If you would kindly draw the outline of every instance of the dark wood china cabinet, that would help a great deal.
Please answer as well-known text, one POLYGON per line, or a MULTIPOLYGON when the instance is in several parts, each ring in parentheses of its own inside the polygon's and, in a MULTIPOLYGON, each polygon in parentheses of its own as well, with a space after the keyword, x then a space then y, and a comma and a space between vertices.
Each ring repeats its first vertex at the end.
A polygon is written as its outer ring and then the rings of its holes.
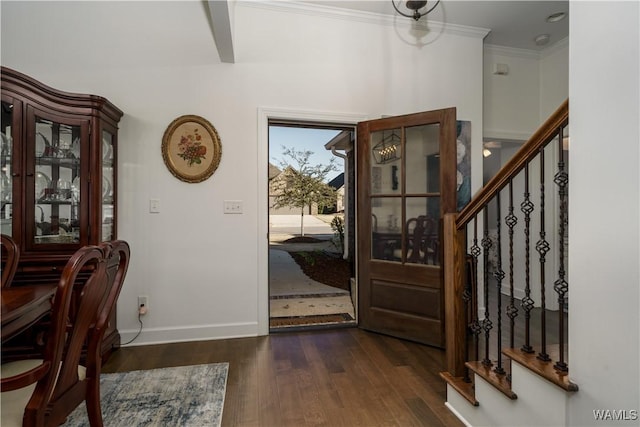
MULTIPOLYGON (((54 89, 14 70, 1 67, 1 118, 0 223, 2 233, 12 236, 20 247, 20 262, 12 286, 57 282, 65 263, 74 252, 82 246, 115 239, 117 234, 117 125, 123 113, 105 98, 99 96, 69 93, 54 89)), ((121 342, 116 326, 114 309, 109 329, 105 335, 103 355, 121 342)), ((3 358, 13 349, 19 352, 21 343, 3 343, 3 358)))

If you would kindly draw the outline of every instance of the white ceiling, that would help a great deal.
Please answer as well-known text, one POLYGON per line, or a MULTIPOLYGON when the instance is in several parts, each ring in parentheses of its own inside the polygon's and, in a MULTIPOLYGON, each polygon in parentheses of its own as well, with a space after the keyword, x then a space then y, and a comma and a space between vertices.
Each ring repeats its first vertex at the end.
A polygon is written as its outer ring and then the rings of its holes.
MULTIPOLYGON (((485 39, 485 44, 532 50, 541 50, 567 37, 569 33, 569 0, 545 1, 511 0, 493 1, 471 0, 441 0, 440 4, 426 17, 420 19, 439 22, 490 29, 490 32, 485 39), (562 21, 554 23, 545 22, 547 17, 555 12, 564 12, 568 15, 562 21), (545 46, 537 46, 534 41, 535 37, 541 34, 550 34, 550 42, 545 46)), ((300 3, 308 3, 387 15, 397 14, 394 9, 390 0, 304 0, 300 3)), ((436 2, 432 0, 427 3, 430 8, 436 2)))

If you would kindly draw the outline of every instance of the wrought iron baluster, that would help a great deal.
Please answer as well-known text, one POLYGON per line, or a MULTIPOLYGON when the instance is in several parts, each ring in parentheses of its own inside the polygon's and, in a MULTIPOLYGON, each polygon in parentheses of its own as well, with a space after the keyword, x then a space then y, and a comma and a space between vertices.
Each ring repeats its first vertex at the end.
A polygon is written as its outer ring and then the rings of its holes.
MULTIPOLYGON (((464 289, 462 293, 462 298, 464 306, 465 313, 467 317, 469 316, 470 312, 471 305, 472 299, 472 294, 471 281, 469 277, 470 271, 467 271, 467 274, 465 274, 465 285, 464 289)), ((469 338, 472 332, 472 318, 466 318, 467 326, 465 333, 465 341, 464 348, 465 356, 464 354, 465 361, 470 361, 469 338)), ((469 374, 469 370, 465 365, 463 380, 468 383, 470 383, 471 379, 469 374)), ((465 261, 465 267, 468 267, 467 263, 465 261)))
POLYGON ((525 342, 520 349, 524 352, 529 353, 534 352, 530 342, 530 326, 531 312, 534 307, 534 302, 531 297, 530 274, 530 230, 531 214, 534 210, 534 204, 530 201, 529 182, 529 164, 527 164, 524 169, 525 184, 524 199, 520 206, 521 210, 524 214, 524 220, 525 224, 524 228, 525 240, 525 296, 520 303, 524 310, 525 320, 525 342))
POLYGON ((565 169, 563 142, 563 128, 559 128, 558 152, 559 156, 558 171, 554 177, 554 181, 558 188, 560 206, 559 213, 559 265, 558 278, 554 284, 554 289, 558 295, 559 311, 559 359, 554 366, 557 369, 564 372, 568 371, 568 366, 564 358, 564 350, 565 346, 564 341, 564 317, 565 299, 568 289, 568 283, 566 280, 566 275, 564 257, 565 255, 564 244, 566 233, 567 205, 567 197, 568 175, 565 169))
MULTIPOLYGON (((471 322, 468 321, 465 335, 464 354, 464 361, 470 361, 469 340, 469 336, 471 335, 471 331, 470 326, 471 322)), ((465 313, 469 313, 470 301, 470 294, 467 290, 467 285, 465 285, 465 290, 463 291, 462 298, 464 305, 465 309, 465 313)), ((463 381, 469 383, 471 382, 471 378, 469 374, 469 369, 465 365, 464 370, 463 381)))
MULTIPOLYGON (((472 315, 473 320, 470 327, 474 337, 475 351, 474 356, 474 360, 477 360, 479 357, 479 336, 482 331, 482 325, 480 324, 477 309, 477 303, 475 309, 472 315)), ((478 244, 478 218, 476 214, 473 221, 474 233, 473 244, 471 248, 471 254, 473 258, 474 266, 478 266, 478 258, 482 252, 480 247, 478 244)), ((477 268, 474 273, 477 279, 477 268)), ((477 296, 477 288, 475 291, 477 296)), ((477 280, 476 281, 476 288, 477 286, 477 280)))
POLYGON ((497 374, 505 374, 505 371, 502 365, 502 282, 505 276, 502 266, 501 237, 501 203, 500 192, 496 193, 497 214, 496 216, 497 220, 496 224, 497 228, 496 245, 497 260, 496 271, 493 273, 496 280, 497 298, 497 364, 494 370, 497 374))
MULTIPOLYGON (((463 301, 466 325, 465 331, 464 354, 464 361, 470 361, 470 337, 472 334, 472 330, 471 326, 473 321, 471 310, 472 304, 472 285, 470 275, 471 271, 468 268, 468 264, 465 259, 464 265, 465 267, 464 282, 464 288, 461 297, 463 301)), ((468 383, 472 382, 469 373, 469 368, 464 366, 463 380, 468 383)))
POLYGON ((515 305, 514 286, 514 228, 517 224, 518 220, 514 214, 513 195, 513 182, 511 178, 509 182, 509 201, 508 214, 505 218, 505 222, 508 227, 509 243, 509 304, 507 307, 507 315, 510 320, 510 348, 514 348, 515 326, 515 319, 518 314, 518 310, 515 305))
POLYGON ((542 148, 539 155, 540 161, 540 230, 539 234, 540 238, 536 244, 536 249, 539 255, 540 270, 541 296, 541 349, 537 357, 543 361, 551 361, 547 352, 546 345, 546 286, 545 271, 546 255, 550 249, 549 243, 546 239, 545 222, 545 175, 544 148, 542 148))
POLYGON ((482 322, 482 328, 485 334, 485 356, 482 362, 485 366, 491 366, 492 364, 489 354, 490 344, 490 332, 493 327, 490 317, 489 302, 489 274, 488 270, 489 262, 489 251, 492 245, 489 235, 488 224, 488 208, 486 205, 483 210, 483 237, 482 241, 483 251, 483 262, 484 266, 483 273, 483 290, 484 294, 485 316, 482 322))

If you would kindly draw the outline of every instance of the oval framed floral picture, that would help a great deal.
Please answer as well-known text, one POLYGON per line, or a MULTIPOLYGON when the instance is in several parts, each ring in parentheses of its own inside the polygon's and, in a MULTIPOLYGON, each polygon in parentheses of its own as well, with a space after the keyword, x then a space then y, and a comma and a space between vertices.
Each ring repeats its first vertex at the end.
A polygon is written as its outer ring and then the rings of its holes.
POLYGON ((221 158, 221 142, 217 132, 211 123, 202 117, 195 115, 186 115, 176 118, 167 128, 162 139, 162 156, 167 167, 174 176, 183 181, 191 183, 201 182, 207 179, 214 173, 218 166, 221 158))

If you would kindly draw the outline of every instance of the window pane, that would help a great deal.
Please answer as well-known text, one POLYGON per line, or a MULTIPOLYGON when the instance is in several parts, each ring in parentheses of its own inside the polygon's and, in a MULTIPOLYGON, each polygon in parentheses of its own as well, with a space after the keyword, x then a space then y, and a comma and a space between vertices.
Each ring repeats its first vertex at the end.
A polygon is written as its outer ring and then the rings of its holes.
POLYGON ((407 263, 417 263, 424 264, 439 265, 439 206, 440 202, 439 197, 410 197, 406 199, 406 212, 407 220, 405 229, 406 231, 405 258, 407 263))
POLYGON ((401 190, 401 185, 400 181, 401 175, 401 133, 399 129, 380 131, 371 133, 371 194, 399 194, 401 190))
POLYGON ((406 193, 410 194, 439 193, 439 124, 432 124, 406 128, 406 180, 406 193))
POLYGON ((400 262, 401 256, 401 244, 402 234, 401 225, 402 217, 401 208, 402 198, 378 198, 374 197, 371 202, 372 208, 372 238, 371 242, 372 254, 373 259, 395 260, 400 262))

